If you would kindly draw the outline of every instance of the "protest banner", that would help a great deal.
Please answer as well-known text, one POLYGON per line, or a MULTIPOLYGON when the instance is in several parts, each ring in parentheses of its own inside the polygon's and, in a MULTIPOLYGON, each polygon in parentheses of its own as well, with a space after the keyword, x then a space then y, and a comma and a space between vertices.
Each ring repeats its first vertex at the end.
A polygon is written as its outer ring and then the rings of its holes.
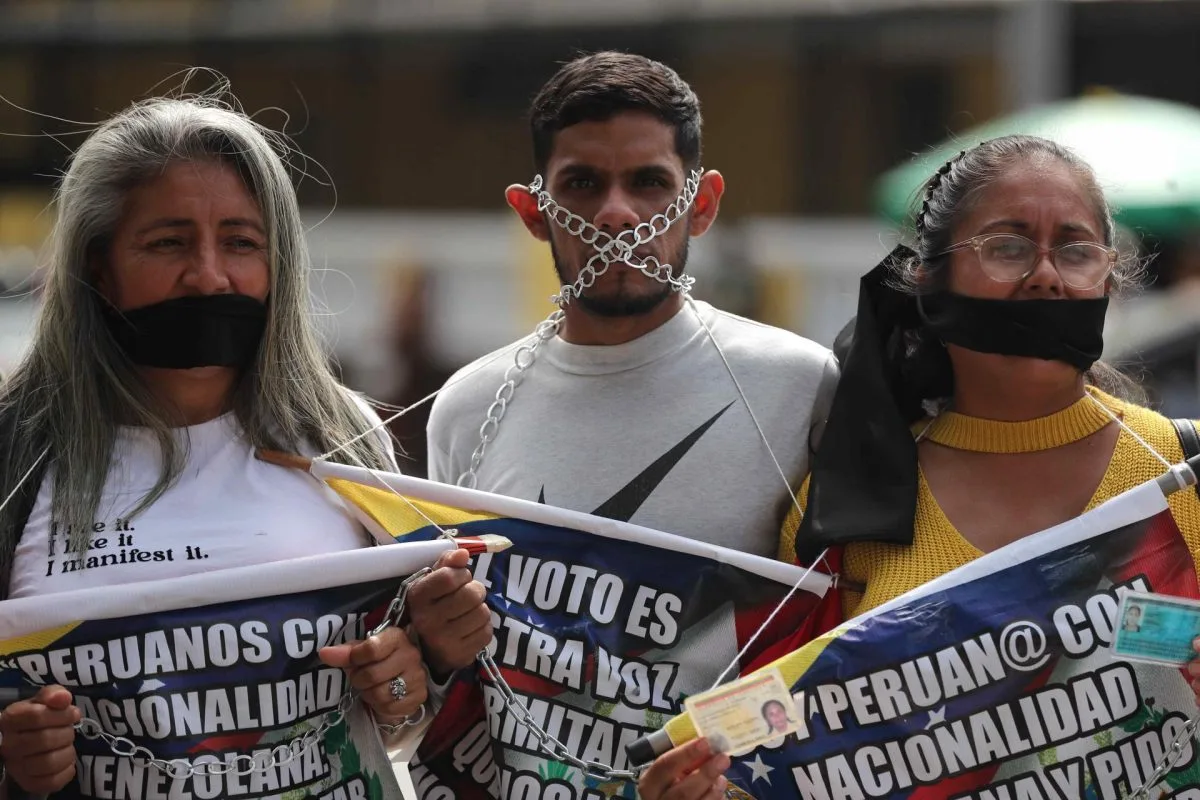
POLYGON ((431 564, 453 544, 444 541, 370 548, 151 581, 0 602, 0 688, 60 684, 71 691, 84 719, 76 739, 78 777, 58 797, 102 798, 106 800, 211 800, 215 798, 320 798, 324 800, 391 800, 401 793, 370 714, 350 693, 342 670, 323 666, 316 653, 323 646, 361 639, 379 623, 405 577, 431 564))
MULTIPOLYGON (((1111 654, 1119 598, 1128 591, 1149 591, 1190 598, 1199 596, 1195 563, 1170 513, 1161 489, 1152 481, 1062 525, 1019 540, 847 622, 776 662, 790 685, 800 723, 798 732, 736 757, 728 774, 735 796, 813 800, 901 798, 916 800, 1113 800, 1130 795, 1146 782, 1197 707, 1185 669, 1126 661, 1111 654)), ((1190 736, 1174 768, 1152 791, 1150 798, 1200 799, 1200 762, 1190 736)), ((696 735, 686 714, 668 721, 664 731, 678 744, 696 735)))
POLYGON ((401 541, 433 538, 452 528, 460 535, 499 534, 513 541, 511 550, 474 558, 474 577, 485 585, 495 636, 489 652, 515 703, 507 703, 505 688, 482 668, 461 671, 449 686, 446 699, 409 769, 419 796, 436 800, 500 797, 521 800, 586 800, 603 797, 635 797, 636 785, 627 777, 626 745, 682 710, 684 698, 709 688, 730 664, 732 675, 772 661, 836 623, 840 612, 828 576, 772 561, 613 520, 451 486, 317 461, 310 470, 355 505, 378 537, 387 533, 401 541), (562 744, 567 758, 549 759, 524 719, 526 709, 531 720, 562 744), (759 633, 742 658, 735 657, 759 633), (774 621, 759 630, 778 607, 774 621))

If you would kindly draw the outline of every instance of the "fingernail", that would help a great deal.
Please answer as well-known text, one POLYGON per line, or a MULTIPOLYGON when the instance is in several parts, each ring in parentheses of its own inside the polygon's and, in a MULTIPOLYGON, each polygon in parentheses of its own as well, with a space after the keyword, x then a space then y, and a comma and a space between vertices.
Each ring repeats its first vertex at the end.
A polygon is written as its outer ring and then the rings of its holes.
POLYGON ((724 792, 728 785, 728 781, 726 777, 722 775, 718 777, 715 783, 715 786, 718 792, 724 792))

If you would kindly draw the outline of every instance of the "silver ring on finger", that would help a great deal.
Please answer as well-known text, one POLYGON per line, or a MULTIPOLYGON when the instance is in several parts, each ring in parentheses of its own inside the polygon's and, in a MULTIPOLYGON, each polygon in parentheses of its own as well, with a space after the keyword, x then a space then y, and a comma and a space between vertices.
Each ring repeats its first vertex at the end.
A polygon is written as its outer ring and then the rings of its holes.
POLYGON ((407 684, 405 680, 402 676, 396 676, 388 683, 391 696, 396 700, 400 700, 407 696, 407 684))

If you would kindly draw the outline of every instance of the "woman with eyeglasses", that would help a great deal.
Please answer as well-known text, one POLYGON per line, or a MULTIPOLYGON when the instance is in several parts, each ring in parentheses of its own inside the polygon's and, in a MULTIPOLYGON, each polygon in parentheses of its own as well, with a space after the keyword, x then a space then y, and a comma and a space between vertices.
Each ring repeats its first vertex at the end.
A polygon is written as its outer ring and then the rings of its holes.
MULTIPOLYGON (((863 280, 858 316, 837 339, 842 375, 810 478, 799 494, 805 513, 790 516, 783 531, 780 558, 811 563, 829 547, 829 568, 840 573, 844 614, 856 616, 996 549, 1072 518, 1164 472, 1162 460, 1180 462, 1183 448, 1173 422, 1146 408, 1138 387, 1101 361, 1104 319, 1111 293, 1136 281, 1137 264, 1119 258, 1110 209, 1090 167, 1057 143, 1031 136, 1007 136, 967 149, 941 167, 926 183, 915 222, 915 248, 898 247, 863 280)), ((660 756, 641 778, 641 796, 658 800, 714 800, 721 795, 712 782, 731 762, 705 738, 697 738, 660 756)), ((1182 490, 1168 497, 1173 518, 1193 554, 1200 548, 1200 498, 1182 490)))
MULTIPOLYGON (((1109 294, 1133 280, 1136 267, 1117 257, 1111 213, 1091 169, 1065 148, 1038 137, 1010 136, 981 143, 950 160, 927 180, 915 222, 915 250, 900 246, 864 279, 858 316, 834 344, 843 366, 840 381, 810 480, 799 492, 806 515, 792 514, 783 531, 780 558, 812 563, 828 546, 840 573, 845 616, 857 615, 1017 539, 1060 523, 1162 472, 1161 462, 1115 422, 1118 417, 1168 460, 1179 461, 1182 450, 1171 422, 1141 406, 1138 387, 1098 361, 1109 294)), ((642 796, 665 800, 717 797, 708 777, 728 767, 728 758, 699 738, 660 757, 641 778, 642 796)), ((1194 493, 1172 495, 1171 506, 1193 549, 1200 543, 1200 503, 1194 493)))
MULTIPOLYGON (((1137 264, 1122 260, 1114 246, 1114 226, 1107 202, 1090 167, 1057 143, 1031 136, 1007 136, 967 149, 941 167, 926 183, 916 220, 914 249, 899 247, 864 279, 858 319, 843 335, 843 378, 813 471, 804 522, 793 515, 783 533, 782 555, 813 559, 827 546, 842 544, 840 570, 846 581, 862 588, 842 595, 846 616, 860 614, 991 551, 1068 520, 1164 472, 1159 455, 1174 464, 1183 458, 1182 446, 1173 422, 1144 407, 1144 396, 1136 385, 1100 361, 1105 314, 1111 293, 1135 281, 1137 264)), ((1175 519, 1192 552, 1200 548, 1200 503, 1195 492, 1177 492, 1168 499, 1175 519)))

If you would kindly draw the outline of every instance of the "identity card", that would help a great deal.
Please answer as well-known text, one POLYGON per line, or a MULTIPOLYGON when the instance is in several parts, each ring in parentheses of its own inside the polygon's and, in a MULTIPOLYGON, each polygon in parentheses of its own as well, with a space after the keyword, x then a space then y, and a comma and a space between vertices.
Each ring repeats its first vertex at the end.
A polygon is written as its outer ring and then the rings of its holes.
POLYGON ((1126 659, 1182 666, 1198 656, 1191 642, 1200 635, 1200 601, 1159 594, 1132 592, 1123 595, 1117 611, 1116 628, 1112 649, 1113 653, 1126 659))
POLYGON ((799 729, 800 717, 795 703, 777 667, 758 671, 704 693, 685 698, 684 704, 698 733, 719 743, 715 749, 723 752, 738 753, 748 751, 761 744, 786 735, 799 729))

